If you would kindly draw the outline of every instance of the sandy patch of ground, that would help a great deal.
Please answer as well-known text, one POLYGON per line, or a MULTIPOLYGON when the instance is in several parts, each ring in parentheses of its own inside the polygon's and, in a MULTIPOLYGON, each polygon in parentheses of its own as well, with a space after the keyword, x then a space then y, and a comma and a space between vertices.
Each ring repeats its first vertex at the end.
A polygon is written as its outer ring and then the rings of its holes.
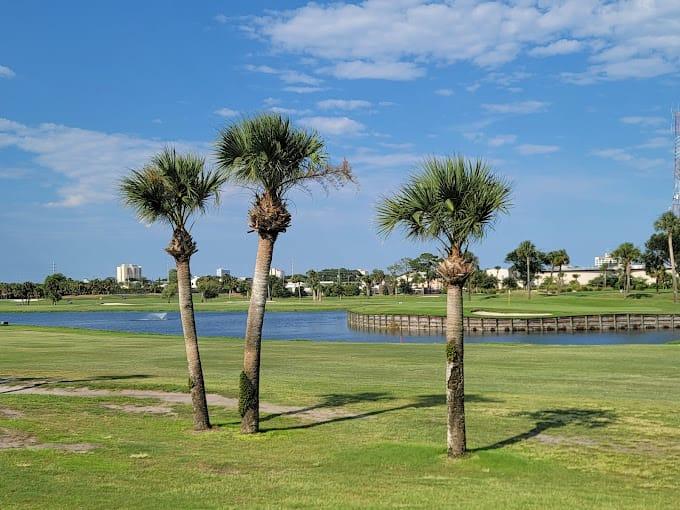
POLYGON ((529 313, 507 312, 478 311, 472 311, 471 314, 480 316, 501 317, 539 317, 552 316, 552 313, 529 313))
POLYGON ((40 443, 37 438, 25 433, 8 429, 0 429, 0 450, 5 449, 27 448, 32 449, 51 449, 69 452, 80 453, 86 453, 96 448, 98 446, 90 443, 74 443, 70 444, 50 443, 40 443))
POLYGON ((131 303, 130 303, 110 302, 105 302, 107 303, 100 303, 100 305, 105 306, 136 306, 139 304, 131 303))
POLYGON ((24 414, 20 411, 4 407, 0 407, 0 417, 8 418, 13 419, 20 418, 24 416, 24 414))
POLYGON ((175 414, 172 408, 167 406, 148 406, 126 405, 107 404, 103 404, 103 407, 110 409, 115 410, 131 413, 150 414, 175 414))
MULTIPOLYGON (((190 394, 159 391, 155 390, 121 390, 93 389, 85 387, 73 388, 53 388, 41 386, 16 386, 0 384, 0 393, 50 395, 70 397, 124 397, 144 399, 154 399, 171 404, 191 404, 190 394)), ((287 406, 260 402, 260 409, 262 413, 286 415, 291 415, 304 420, 312 422, 326 421, 337 418, 351 417, 356 415, 337 408, 324 408, 287 406)), ((221 407, 228 409, 236 409, 238 405, 238 399, 209 393, 207 399, 209 405, 221 407)))

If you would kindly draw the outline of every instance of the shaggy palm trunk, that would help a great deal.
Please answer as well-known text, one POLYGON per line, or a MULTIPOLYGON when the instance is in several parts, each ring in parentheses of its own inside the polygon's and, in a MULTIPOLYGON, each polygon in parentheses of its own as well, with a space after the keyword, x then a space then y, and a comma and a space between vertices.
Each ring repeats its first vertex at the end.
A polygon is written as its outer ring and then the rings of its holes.
POLYGON ((674 255, 672 235, 669 232, 668 239, 668 243, 670 259, 671 267, 672 278, 673 290, 673 294, 674 302, 678 302, 678 293, 677 276, 675 264, 675 259, 674 255))
POLYGON ((202 369, 195 323, 193 301, 191 291, 190 268, 189 261, 179 260, 176 263, 180 315, 184 337, 189 376, 189 385, 193 410, 194 430, 205 430, 211 428, 202 369))
POLYGON ((259 431, 259 383, 261 339, 268 288, 268 277, 271 267, 275 238, 265 237, 259 237, 256 261, 254 271, 251 297, 249 306, 245 336, 243 371, 241 375, 239 389, 239 409, 241 416, 241 432, 245 434, 255 433, 259 431))
POLYGON ((447 412, 447 452, 449 457, 460 457, 466 452, 465 416, 464 411, 464 366, 463 362, 464 352, 463 305, 463 292, 460 284, 449 284, 447 291, 446 347, 446 390, 447 412))

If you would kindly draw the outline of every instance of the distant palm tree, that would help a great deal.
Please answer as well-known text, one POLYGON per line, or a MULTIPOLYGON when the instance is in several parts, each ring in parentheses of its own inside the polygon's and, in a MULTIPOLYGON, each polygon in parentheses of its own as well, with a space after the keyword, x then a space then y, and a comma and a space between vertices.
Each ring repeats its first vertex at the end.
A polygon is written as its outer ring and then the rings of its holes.
POLYGON ((663 232, 667 236, 669 256, 670 260, 673 289, 674 302, 678 302, 678 289, 676 267, 673 240, 674 235, 677 235, 680 230, 680 220, 670 211, 661 215, 654 225, 655 230, 663 232))
POLYGON ((562 267, 565 265, 570 263, 570 259, 568 254, 565 249, 560 249, 549 253, 549 257, 552 268, 557 267, 558 269, 558 294, 561 293, 563 281, 563 276, 562 267))
POLYGON ((624 242, 615 249, 611 254, 611 256, 617 259, 623 270, 625 275, 624 286, 624 291, 626 294, 630 291, 632 263, 639 261, 642 255, 640 250, 632 243, 628 242, 624 242))
POLYGON ((465 416, 464 409, 464 341, 462 288, 473 271, 473 264, 466 259, 467 248, 470 242, 481 239, 499 214, 507 211, 510 204, 510 186, 494 175, 486 164, 480 160, 468 161, 461 157, 441 159, 433 158, 423 162, 421 173, 415 175, 393 196, 382 200, 377 207, 377 224, 380 234, 387 235, 400 228, 404 230, 406 237, 421 240, 436 240, 440 242, 446 256, 437 269, 447 285, 446 354, 447 434, 447 450, 450 457, 462 456, 466 450, 465 416))
POLYGON ((190 233, 194 215, 205 212, 210 203, 218 203, 219 191, 225 179, 217 173, 204 170, 204 159, 191 154, 181 155, 171 148, 167 148, 152 158, 151 162, 140 170, 135 170, 120 183, 120 193, 125 204, 134 209, 139 219, 146 223, 160 222, 169 225, 173 231, 171 240, 165 251, 175 259, 176 265, 180 315, 184 336, 189 375, 189 385, 192 401, 194 426, 196 430, 210 429, 210 423, 195 323, 193 301, 191 293, 191 280, 190 260, 192 255, 197 252, 197 246, 190 233))
POLYGON ((516 251, 518 256, 526 260, 526 287, 527 291, 528 299, 531 299, 532 280, 531 273, 530 261, 538 255, 538 251, 535 245, 530 241, 526 240, 526 241, 521 242, 516 251))
POLYGON ((254 199, 249 215, 250 228, 259 235, 258 247, 245 335, 244 367, 240 377, 239 398, 239 409, 242 417, 241 428, 242 433, 254 433, 259 431, 259 384, 261 337, 267 294, 267 283, 275 243, 279 235, 287 230, 292 222, 287 206, 287 194, 294 189, 307 189, 307 184, 318 183, 325 188, 329 186, 341 186, 354 180, 349 164, 345 161, 339 167, 328 164, 323 141, 315 134, 294 127, 288 119, 276 114, 261 114, 235 123, 220 131, 216 144, 216 159, 225 176, 231 181, 253 191, 254 199))

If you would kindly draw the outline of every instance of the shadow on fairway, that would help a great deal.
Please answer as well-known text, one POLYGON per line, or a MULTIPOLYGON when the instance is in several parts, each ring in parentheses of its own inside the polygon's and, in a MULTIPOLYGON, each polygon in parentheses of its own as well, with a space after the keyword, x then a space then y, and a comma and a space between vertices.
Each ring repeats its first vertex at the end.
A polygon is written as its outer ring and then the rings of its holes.
MULTIPOLYGON (((307 429, 323 425, 365 418, 402 410, 440 406, 446 404, 446 396, 438 394, 439 395, 421 395, 416 397, 414 401, 406 404, 345 416, 309 423, 280 427, 274 427, 260 430, 262 432, 281 430, 307 429)), ((286 413, 273 414, 260 419, 264 421, 283 415, 294 415, 304 411, 326 407, 338 407, 351 403, 394 400, 393 396, 383 393, 361 393, 357 394, 334 394, 323 396, 324 400, 315 406, 286 413)), ((465 397, 466 402, 500 402, 502 401, 477 395, 471 394, 465 397)))
POLYGON ((144 374, 130 374, 128 375, 102 375, 79 379, 63 379, 44 377, 24 377, 0 376, 0 385, 15 385, 19 383, 20 387, 7 390, 0 389, 0 394, 20 391, 32 388, 56 384, 83 383, 89 382, 121 380, 141 378, 148 378, 152 375, 144 374))
POLYGON ((516 416, 527 417, 536 421, 535 426, 529 430, 487 446, 469 450, 472 452, 498 449, 518 443, 532 438, 549 429, 560 428, 569 425, 575 425, 590 428, 599 428, 607 426, 613 423, 616 419, 616 414, 610 411, 604 410, 581 409, 575 408, 567 408, 565 409, 550 409, 533 412, 518 413, 516 416))

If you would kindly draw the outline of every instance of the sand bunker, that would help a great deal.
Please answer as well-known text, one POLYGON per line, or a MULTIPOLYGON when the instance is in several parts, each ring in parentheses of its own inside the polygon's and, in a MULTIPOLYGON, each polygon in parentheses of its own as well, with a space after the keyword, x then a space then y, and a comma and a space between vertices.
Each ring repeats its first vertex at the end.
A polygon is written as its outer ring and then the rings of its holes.
POLYGON ((162 406, 148 406, 126 405, 107 404, 103 404, 103 407, 110 409, 115 410, 131 413, 148 414, 174 414, 172 407, 162 406))
POLYGON ((472 311, 471 313, 475 315, 481 316, 500 317, 541 317, 552 316, 552 313, 530 313, 508 312, 503 312, 481 311, 472 311))
POLYGON ((129 303, 111 302, 108 302, 104 303, 99 303, 103 306, 137 306, 137 304, 133 303, 129 303))

